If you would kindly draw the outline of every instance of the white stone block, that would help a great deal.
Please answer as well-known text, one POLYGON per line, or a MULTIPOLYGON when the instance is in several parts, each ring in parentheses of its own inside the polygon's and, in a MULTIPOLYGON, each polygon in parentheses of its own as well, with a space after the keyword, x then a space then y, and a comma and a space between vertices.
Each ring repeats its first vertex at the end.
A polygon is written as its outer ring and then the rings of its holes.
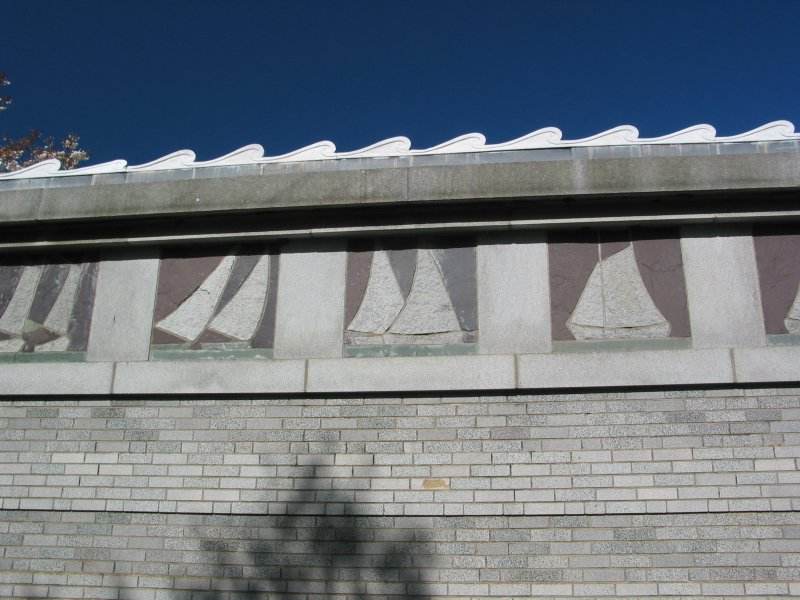
POLYGON ((150 250, 149 254, 133 253, 120 260, 106 260, 99 264, 94 307, 86 358, 90 361, 117 361, 148 360, 149 354, 153 315, 158 277, 159 258, 150 250))
POLYGON ((800 346, 782 346, 748 349, 734 349, 733 354, 737 382, 745 383, 752 382, 795 382, 800 381, 800 346))
POLYGON ((195 361, 164 361, 119 363, 116 369, 113 390, 115 394, 138 393, 294 393, 303 391, 305 371, 304 361, 211 361, 199 360, 195 361))
POLYGON ((281 253, 278 288, 274 356, 278 358, 332 358, 342 356, 344 318, 345 284, 347 254, 341 242, 296 242, 287 245, 281 253))
POLYGON ((41 395, 90 394, 108 394, 111 390, 111 384, 113 368, 112 363, 33 363, 3 364, 0 368, 0 395, 41 395))
POLYGON ((681 245, 685 271, 693 348, 733 347, 760 347, 765 345, 766 340, 756 262, 752 238, 748 229, 738 226, 685 226, 682 231, 681 245))
POLYGON ((434 357, 377 358, 325 360, 309 360, 307 391, 312 393, 325 392, 408 391, 509 389, 514 387, 514 356, 439 356, 434 357))
POLYGON ((549 277, 547 245, 542 232, 527 232, 507 235, 493 235, 482 238, 477 248, 479 336, 479 349, 482 354, 534 353, 551 351, 551 331, 549 277))
POLYGON ((658 350, 646 351, 579 353, 563 353, 544 355, 523 355, 518 357, 518 374, 519 388, 600 387, 607 386, 660 385, 730 383, 734 381, 730 355, 728 350, 658 350))

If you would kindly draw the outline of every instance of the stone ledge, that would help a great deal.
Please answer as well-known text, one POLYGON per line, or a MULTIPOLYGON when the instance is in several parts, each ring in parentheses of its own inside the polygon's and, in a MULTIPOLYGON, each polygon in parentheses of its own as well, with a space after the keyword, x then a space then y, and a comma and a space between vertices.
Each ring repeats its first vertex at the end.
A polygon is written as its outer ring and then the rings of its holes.
POLYGON ((255 393, 299 393, 304 391, 305 362, 300 360, 230 361, 191 361, 124 362, 117 364, 114 381, 113 394, 145 393, 150 394, 255 393))
POLYGON ((514 360, 513 355, 495 355, 491 356, 462 356, 342 359, 309 360, 306 392, 369 392, 455 390, 511 389, 515 387, 514 360))
POLYGON ((794 382, 800 381, 800 347, 764 347, 746 349, 670 350, 512 355, 452 356, 241 361, 222 360, 78 363, 7 363, 0 366, 0 395, 216 394, 259 394, 403 392, 538 389, 693 385, 721 385, 794 382))
POLYGON ((790 382, 800 380, 800 347, 794 346, 785 346, 781 347, 768 347, 753 349, 745 348, 733 350, 733 360, 737 381, 746 382, 790 382))
POLYGON ((114 363, 106 362, 104 363, 25 363, 21 364, 7 363, 0 365, 0 395, 78 395, 107 394, 111 392, 114 369, 114 363))
POLYGON ((426 166, 388 166, 384 168, 309 172, 283 172, 216 179, 194 179, 147 183, 132 183, 8 190, 0 192, 0 203, 4 208, 0 223, 14 224, 137 217, 156 217, 316 208, 391 206, 413 203, 430 205, 440 202, 527 198, 622 196, 661 193, 748 190, 759 191, 800 188, 800 164, 795 153, 625 158, 426 166))
POLYGON ((729 352, 723 349, 708 350, 662 350, 644 351, 526 355, 518 356, 518 379, 520 388, 608 387, 613 386, 713 384, 733 383, 734 379, 729 352))

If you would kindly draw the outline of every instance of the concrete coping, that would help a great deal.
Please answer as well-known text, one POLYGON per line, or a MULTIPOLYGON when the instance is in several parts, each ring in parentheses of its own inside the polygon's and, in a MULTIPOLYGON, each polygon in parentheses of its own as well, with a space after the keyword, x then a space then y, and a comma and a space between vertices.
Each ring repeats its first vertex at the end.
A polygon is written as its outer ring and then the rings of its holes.
POLYGON ((745 349, 663 350, 619 352, 427 357, 236 361, 204 360, 35 364, 37 363, 4 364, 0 381, 0 395, 12 396, 29 395, 114 395, 137 394, 172 395, 364 393, 462 392, 499 390, 544 390, 549 389, 790 383, 800 381, 800 347, 787 346, 745 349))
MULTIPOLYGON (((787 152, 587 158, 564 160, 525 160, 513 153, 516 160, 491 162, 463 155, 457 161, 426 164, 398 159, 375 159, 369 166, 307 169, 286 165, 281 169, 223 177, 163 179, 160 172, 145 180, 114 183, 92 175, 82 185, 77 179, 60 178, 74 183, 66 187, 18 188, 0 190, 0 225, 35 225, 65 222, 108 222, 112 220, 151 219, 247 214, 262 211, 280 212, 321 209, 437 206, 442 203, 459 203, 570 198, 627 197, 642 200, 647 213, 665 209, 651 206, 647 195, 751 191, 800 190, 800 151, 787 152)), ((592 206, 574 211, 591 212, 592 206)))

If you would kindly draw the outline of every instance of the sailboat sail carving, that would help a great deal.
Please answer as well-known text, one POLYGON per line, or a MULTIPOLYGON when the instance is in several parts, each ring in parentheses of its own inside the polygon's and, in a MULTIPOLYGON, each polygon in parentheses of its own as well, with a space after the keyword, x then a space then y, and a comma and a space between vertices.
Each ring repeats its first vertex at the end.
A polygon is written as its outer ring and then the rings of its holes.
POLYGON ((646 288, 636 263, 633 246, 629 244, 622 250, 598 262, 588 280, 575 309, 567 322, 567 326, 575 338, 580 340, 603 339, 643 339, 668 337, 670 333, 670 324, 656 306, 646 288))
POLYGON ((23 270, 12 297, 0 319, 0 332, 21 338, 26 321, 34 299, 35 292, 38 286, 42 268, 41 266, 26 266, 23 270))
POLYGON ((254 336, 260 322, 269 290, 270 270, 270 255, 263 255, 258 258, 246 278, 230 297, 225 297, 229 289, 235 286, 233 280, 239 270, 250 268, 244 261, 252 262, 253 257, 228 255, 224 258, 191 295, 186 298, 177 308, 155 324, 158 329, 188 342, 195 342, 205 331, 212 331, 237 341, 248 341, 254 336))
POLYGON ((784 321, 787 331, 791 334, 800 335, 800 284, 798 287, 798 291, 784 321))
POLYGON ((270 260, 268 255, 263 255, 259 259, 252 271, 238 291, 225 306, 220 308, 218 312, 211 322, 209 328, 217 332, 239 340, 250 340, 255 333, 260 321, 262 313, 262 308, 266 300, 269 289, 270 260))
POLYGON ((357 344, 416 343, 453 343, 462 341, 463 337, 458 318, 444 280, 441 264, 433 250, 420 248, 416 253, 416 259, 412 283, 406 297, 392 267, 387 250, 374 250, 367 286, 358 311, 347 328, 351 342, 357 344))
POLYGON ((82 281, 87 272, 87 264, 65 264, 61 265, 29 265, 22 267, 13 292, 0 316, 0 348, 0 352, 35 351, 40 352, 68 350, 75 345, 71 335, 71 328, 82 281))
POLYGON ((368 283, 364 297, 358 311, 347 328, 351 331, 377 335, 386 333, 403 308, 405 301, 402 291, 390 264, 388 253, 384 250, 377 250, 373 254, 368 283))

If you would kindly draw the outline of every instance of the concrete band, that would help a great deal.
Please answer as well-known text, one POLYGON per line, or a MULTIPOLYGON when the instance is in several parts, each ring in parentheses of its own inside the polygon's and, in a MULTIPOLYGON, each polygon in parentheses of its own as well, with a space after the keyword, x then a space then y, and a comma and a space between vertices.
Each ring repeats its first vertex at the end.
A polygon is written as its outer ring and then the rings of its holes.
POLYGON ((8 363, 1 366, 0 395, 28 395, 220 394, 343 393, 489 390, 564 389, 603 387, 694 385, 714 385, 793 382, 799 381, 800 347, 785 346, 747 349, 665 350, 652 351, 468 356, 250 361, 228 360, 22 364, 8 363))
POLYGON ((178 180, 149 183, 103 184, 0 191, 0 199, 4 208, 0 224, 15 224, 104 219, 178 216, 308 208, 398 206, 411 203, 424 205, 483 199, 626 196, 660 193, 691 193, 751 190, 797 190, 800 186, 800 164, 795 153, 706 156, 673 156, 581 160, 395 167, 326 171, 285 171, 256 176, 178 180))
POLYGON ((86 360, 96 365, 52 363, 20 364, 12 361, 2 364, 3 394, 248 393, 311 393, 533 389, 653 385, 725 384, 800 380, 800 346, 770 346, 764 332, 759 282, 750 228, 743 226, 684 226, 680 239, 692 336, 683 340, 618 341, 611 344, 560 342, 555 348, 551 339, 551 293, 546 236, 538 234, 485 234, 476 240, 478 337, 474 355, 391 358, 343 358, 347 253, 344 241, 295 241, 281 248, 272 359, 254 360, 242 355, 235 360, 169 361, 152 354, 151 337, 159 264, 158 251, 108 252, 100 263, 86 360))

